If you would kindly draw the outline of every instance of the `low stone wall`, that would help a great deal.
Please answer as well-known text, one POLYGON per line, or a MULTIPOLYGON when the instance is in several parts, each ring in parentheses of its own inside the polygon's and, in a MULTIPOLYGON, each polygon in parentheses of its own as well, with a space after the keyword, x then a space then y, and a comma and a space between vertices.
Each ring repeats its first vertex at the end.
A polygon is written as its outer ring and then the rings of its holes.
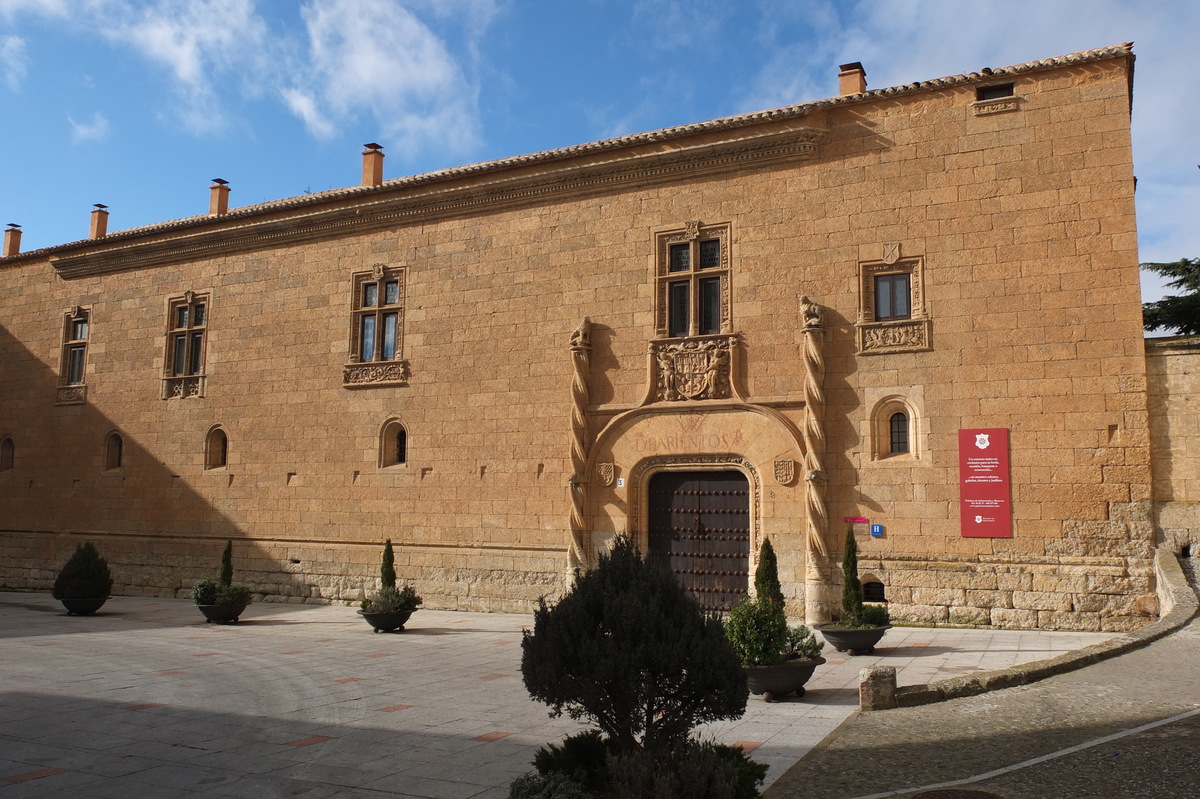
POLYGON ((896 673, 893 667, 869 667, 860 673, 860 708, 865 711, 920 705, 1018 686, 1077 669, 1142 647, 1183 627, 1200 611, 1200 602, 1179 561, 1170 550, 1159 549, 1154 556, 1161 616, 1158 620, 1129 633, 1052 658, 1019 665, 1009 668, 938 681, 930 684, 896 687, 896 673))

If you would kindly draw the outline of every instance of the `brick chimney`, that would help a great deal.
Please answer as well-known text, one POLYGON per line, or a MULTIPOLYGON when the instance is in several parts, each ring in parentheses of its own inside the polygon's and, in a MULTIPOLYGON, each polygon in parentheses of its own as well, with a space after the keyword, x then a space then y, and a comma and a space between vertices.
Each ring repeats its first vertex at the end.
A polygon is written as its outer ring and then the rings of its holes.
POLYGON ((362 181, 361 186, 377 186, 383 183, 383 165, 384 155, 382 151, 382 146, 376 143, 369 143, 364 145, 365 149, 363 153, 362 181))
POLYGON ((218 178, 214 178, 210 187, 210 202, 209 215, 214 216, 225 215, 228 211, 228 205, 230 190, 228 186, 228 181, 218 178))
POLYGON ((10 222, 4 234, 3 244, 3 248, 0 252, 0 257, 9 257, 19 254, 20 250, 21 234, 20 225, 10 222))
POLYGON ((101 204, 95 204, 91 215, 89 239, 99 239, 105 237, 107 232, 107 223, 109 214, 105 205, 101 204))
POLYGON ((839 94, 843 96, 865 92, 867 85, 864 68, 859 61, 840 65, 839 80, 839 94))

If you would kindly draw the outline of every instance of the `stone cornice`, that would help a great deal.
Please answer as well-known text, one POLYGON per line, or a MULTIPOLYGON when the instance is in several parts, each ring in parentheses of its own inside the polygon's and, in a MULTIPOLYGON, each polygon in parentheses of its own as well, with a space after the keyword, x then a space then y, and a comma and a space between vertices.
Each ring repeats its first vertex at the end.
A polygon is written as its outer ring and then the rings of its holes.
POLYGON ((329 201, 323 208, 276 209, 266 218, 214 219, 195 232, 165 230, 126 240, 89 242, 84 250, 49 257, 57 273, 65 279, 178 263, 270 247, 282 242, 291 245, 351 232, 359 233, 406 224, 415 220, 426 221, 488 209, 526 205, 551 197, 594 194, 649 182, 666 182, 763 166, 783 160, 797 161, 813 158, 827 132, 808 126, 785 125, 763 130, 742 130, 740 136, 681 143, 669 148, 640 148, 575 159, 573 163, 514 168, 472 180, 460 179, 394 191, 382 197, 375 193, 329 201))

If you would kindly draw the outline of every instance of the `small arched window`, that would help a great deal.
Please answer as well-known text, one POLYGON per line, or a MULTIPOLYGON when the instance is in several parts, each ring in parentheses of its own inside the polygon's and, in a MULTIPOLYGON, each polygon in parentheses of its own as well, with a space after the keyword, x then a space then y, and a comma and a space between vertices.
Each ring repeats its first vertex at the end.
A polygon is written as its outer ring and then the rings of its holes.
POLYGON ((222 428, 216 427, 209 432, 206 440, 205 453, 205 469, 217 469, 226 467, 228 462, 228 437, 222 428))
POLYGON ((406 464, 407 460, 407 431, 399 420, 392 420, 385 424, 381 437, 380 448, 380 465, 384 467, 406 464))
POLYGON ((7 471, 13 469, 14 457, 14 444, 12 438, 5 436, 0 442, 0 471, 7 471))
POLYGON ((104 456, 104 468, 108 470, 120 468, 123 464, 123 440, 121 436, 118 432, 114 431, 109 433, 105 441, 104 456))
POLYGON ((864 602, 873 602, 882 603, 887 602, 884 583, 876 581, 866 581, 862 583, 862 597, 864 602))
POLYGON ((889 417, 889 454, 903 454, 910 452, 909 435, 909 419, 907 414, 899 410, 889 417))

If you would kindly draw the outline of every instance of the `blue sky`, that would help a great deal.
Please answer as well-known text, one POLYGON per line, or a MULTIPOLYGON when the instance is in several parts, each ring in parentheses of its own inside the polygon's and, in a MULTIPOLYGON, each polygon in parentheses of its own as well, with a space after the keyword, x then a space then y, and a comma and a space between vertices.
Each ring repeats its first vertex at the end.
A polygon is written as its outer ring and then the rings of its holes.
POLYGON ((1194 99, 1194 64, 1200 45, 1200 5, 1192 0, 1009 0, 985 3, 948 0, 352 0, 0 0, 0 222, 23 225, 23 251, 85 238, 92 204, 109 205, 111 231, 206 213, 209 181, 216 176, 230 181, 233 207, 358 184, 362 143, 383 143, 389 178, 827 97, 837 94, 837 65, 861 60, 873 89, 1134 41, 1137 56, 1133 126, 1142 261, 1200 257, 1200 104, 1194 99))

